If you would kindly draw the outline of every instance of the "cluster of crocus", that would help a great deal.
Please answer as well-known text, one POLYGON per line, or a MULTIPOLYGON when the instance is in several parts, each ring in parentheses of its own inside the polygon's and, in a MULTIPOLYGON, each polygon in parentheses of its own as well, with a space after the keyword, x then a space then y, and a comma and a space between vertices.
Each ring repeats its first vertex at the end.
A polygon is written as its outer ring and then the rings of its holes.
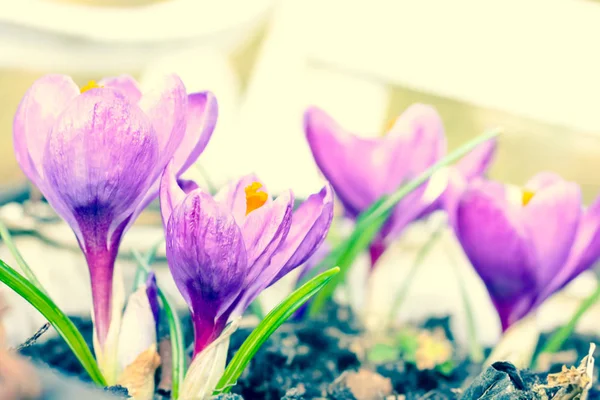
POLYGON ((293 212, 294 195, 290 190, 272 200, 262 182, 253 175, 246 176, 222 189, 214 197, 200 189, 186 185, 187 194, 177 181, 173 170, 170 165, 163 175, 160 192, 161 210, 165 227, 168 264, 177 286, 190 308, 195 332, 194 357, 220 336, 228 321, 241 315, 263 290, 309 259, 324 240, 333 216, 333 198, 329 184, 306 200, 293 212))
MULTIPOLYGON (((344 129, 322 110, 314 107, 305 112, 305 132, 316 163, 333 188, 343 205, 347 216, 354 218, 383 196, 393 193, 403 184, 413 179, 444 157, 446 150, 446 139, 441 118, 432 107, 416 103, 398 117, 384 136, 375 138, 363 138, 344 129)), ((466 182, 485 173, 494 154, 496 143, 492 141, 482 144, 453 167, 434 177, 427 184, 423 185, 400 201, 380 233, 370 246, 372 267, 392 240, 398 237, 411 222, 425 217, 439 209, 455 205, 454 199, 466 182)))
MULTIPOLYGON (((153 373, 160 361, 156 349, 158 313, 157 287, 153 276, 130 297, 123 314, 123 287, 114 267, 121 238, 143 209, 158 196, 165 233, 168 264, 175 283, 191 311, 195 337, 192 367, 196 380, 184 388, 191 397, 211 395, 215 376, 206 377, 204 363, 228 337, 226 325, 240 317, 261 292, 301 265, 301 277, 322 260, 330 248, 322 246, 333 218, 333 190, 337 193, 349 217, 354 218, 376 201, 419 175, 445 155, 446 141, 441 119, 431 106, 414 105, 398 118, 386 136, 367 140, 345 131, 320 109, 310 108, 305 115, 306 135, 318 166, 330 182, 295 208, 291 189, 273 199, 262 182, 252 174, 230 183, 213 196, 193 182, 178 179, 205 148, 215 126, 217 114, 216 99, 209 93, 188 94, 178 76, 168 76, 156 90, 142 92, 134 80, 125 76, 93 82, 80 89, 65 75, 49 75, 37 81, 23 98, 14 120, 14 144, 19 165, 73 230, 86 259, 91 277, 96 357, 108 383, 123 383, 137 399, 152 398, 154 387, 153 373)), ((410 223, 444 208, 468 257, 486 284, 505 329, 530 312, 600 257, 600 200, 583 210, 579 187, 549 173, 537 175, 521 190, 511 190, 505 185, 482 179, 495 151, 495 141, 482 144, 454 166, 447 169, 441 186, 434 177, 400 201, 371 247, 372 266, 390 242, 410 223)))
POLYGON ((100 366, 108 382, 113 384, 117 375, 116 357, 123 299, 114 293, 119 288, 119 278, 113 280, 115 261, 122 236, 140 213, 158 194, 160 174, 172 159, 174 172, 179 175, 195 161, 205 147, 216 123, 217 105, 211 93, 188 94, 178 76, 167 76, 161 84, 147 92, 142 92, 134 80, 126 76, 104 79, 98 83, 92 82, 80 89, 69 76, 48 75, 35 82, 22 99, 14 120, 14 145, 17 160, 22 169, 56 211, 72 228, 86 259, 91 277, 95 331, 94 343, 100 366))
POLYGON ((458 199, 454 228, 466 254, 485 284, 498 313, 504 331, 537 308, 549 297, 591 266, 600 258, 600 198, 587 209, 582 208, 580 188, 576 183, 566 181, 553 173, 540 173, 527 182, 523 189, 488 180, 478 179, 467 185, 458 199))

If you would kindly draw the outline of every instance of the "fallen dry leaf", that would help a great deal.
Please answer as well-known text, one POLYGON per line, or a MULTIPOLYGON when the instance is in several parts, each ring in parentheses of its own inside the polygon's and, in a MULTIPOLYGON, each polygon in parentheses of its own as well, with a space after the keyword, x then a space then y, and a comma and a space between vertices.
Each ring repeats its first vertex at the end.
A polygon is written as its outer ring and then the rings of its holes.
POLYGON ((134 362, 127 366, 116 383, 127 388, 130 396, 135 400, 152 400, 154 393, 154 378, 155 372, 160 364, 160 357, 155 348, 151 347, 143 352, 136 358, 134 362))
POLYGON ((160 381, 157 388, 166 391, 171 391, 172 387, 172 347, 170 338, 163 338, 159 343, 159 355, 161 359, 161 376, 160 381))
POLYGON ((563 365, 561 372, 547 375, 547 385, 538 385, 534 390, 539 393, 542 389, 561 387, 552 398, 552 400, 586 400, 593 381, 593 377, 594 359, 593 354, 595 350, 595 344, 591 342, 588 356, 584 357, 576 369, 573 365, 569 368, 563 365))

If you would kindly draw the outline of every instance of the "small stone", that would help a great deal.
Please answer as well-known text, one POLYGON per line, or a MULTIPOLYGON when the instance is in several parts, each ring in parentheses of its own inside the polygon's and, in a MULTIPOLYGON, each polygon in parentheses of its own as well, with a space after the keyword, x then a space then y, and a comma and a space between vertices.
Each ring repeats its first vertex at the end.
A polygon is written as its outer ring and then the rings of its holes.
POLYGON ((224 393, 214 396, 211 397, 211 400, 244 400, 244 399, 241 395, 232 393, 224 393))
POLYGON ((386 378, 375 372, 364 369, 360 369, 359 371, 348 373, 345 378, 345 385, 350 389, 357 400, 378 400, 392 394, 392 383, 390 379, 386 378))

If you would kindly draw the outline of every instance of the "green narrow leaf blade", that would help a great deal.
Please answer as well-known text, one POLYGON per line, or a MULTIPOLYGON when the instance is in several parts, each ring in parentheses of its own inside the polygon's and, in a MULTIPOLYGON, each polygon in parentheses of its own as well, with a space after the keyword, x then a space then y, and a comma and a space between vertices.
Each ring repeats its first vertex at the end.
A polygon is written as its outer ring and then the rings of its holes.
POLYGON ((147 277, 150 270, 150 266, 153 262, 160 246, 163 243, 164 239, 162 238, 154 244, 149 250, 143 258, 142 257, 137 250, 133 250, 133 255, 137 262, 138 260, 138 267, 134 279, 134 284, 133 289, 134 291, 140 286, 146 282, 147 277), (140 264, 140 260, 144 260, 144 265, 140 264))
MULTIPOLYGON (((158 294, 163 310, 169 326, 169 333, 171 341, 172 357, 172 379, 171 398, 178 400, 179 391, 185 376, 185 360, 185 352, 183 336, 183 331, 180 319, 176 312, 175 308, 157 283, 158 294)), ((150 271, 149 260, 152 261, 152 252, 156 253, 154 246, 144 258, 138 251, 133 250, 133 255, 138 264, 138 269, 137 273, 144 282, 147 276, 150 271)))
POLYGON ((322 273, 303 285, 292 293, 270 312, 252 332, 244 342, 228 365, 217 387, 215 394, 229 392, 252 358, 263 344, 278 327, 282 324, 300 307, 311 297, 326 285, 340 270, 337 266, 331 269, 322 273))
MULTIPOLYGON (((366 249, 380 230, 388 217, 385 215, 369 226, 360 231, 355 230, 347 242, 343 243, 337 259, 326 258, 323 262, 330 262, 327 266, 336 265, 340 268, 340 273, 332 279, 332 281, 317 294, 309 306, 309 316, 314 317, 321 311, 327 302, 332 296, 337 286, 344 282, 346 275, 355 259, 359 255, 366 249)), ((319 266, 314 269, 318 270, 323 267, 319 266)))
POLYGON ((27 301, 43 315, 62 337, 73 352, 93 381, 100 386, 106 386, 106 382, 91 351, 82 336, 73 323, 56 305, 50 298, 3 261, 0 259, 0 280, 27 301))
POLYGON ((180 319, 176 313, 175 308, 166 295, 159 287, 158 290, 158 295, 162 304, 164 312, 168 322, 170 334, 172 353, 172 379, 171 398, 177 400, 179 395, 179 391, 185 376, 185 351, 183 339, 183 332, 180 319))
POLYGON ((325 266, 326 262, 340 267, 340 274, 323 290, 317 295, 310 306, 309 315, 313 316, 319 313, 325 304, 332 295, 339 284, 343 282, 347 273, 355 258, 365 250, 377 234, 398 202, 423 184, 436 172, 457 161, 479 145, 496 137, 500 134, 500 130, 492 130, 473 139, 452 152, 429 168, 414 179, 401 187, 395 192, 378 200, 358 217, 353 233, 332 252, 340 255, 335 263, 332 258, 326 258, 321 265, 317 266, 316 271, 325 266))
POLYGON ((25 260, 16 246, 8 229, 1 221, 0 223, 0 236, 12 255, 15 259, 21 270, 27 279, 37 288, 42 292, 47 295, 48 295, 47 291, 43 287, 37 278, 35 274, 31 269, 28 264, 25 260))
POLYGON ((538 354, 536 354, 531 363, 531 368, 536 366, 539 355, 546 353, 550 354, 558 352, 562 347, 565 342, 571 335, 574 331, 581 317, 595 304, 600 300, 600 286, 599 284, 595 291, 589 296, 583 300, 569 321, 550 337, 538 354))

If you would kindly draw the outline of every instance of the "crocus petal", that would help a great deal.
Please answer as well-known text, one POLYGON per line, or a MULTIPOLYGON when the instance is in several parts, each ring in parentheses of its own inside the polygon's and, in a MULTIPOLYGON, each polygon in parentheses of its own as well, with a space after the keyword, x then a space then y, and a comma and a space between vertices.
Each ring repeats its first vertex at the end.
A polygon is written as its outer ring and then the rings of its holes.
POLYGON ((169 267, 176 285, 192 311, 194 322, 199 321, 204 324, 213 322, 216 315, 223 309, 229 307, 241 290, 247 268, 247 259, 243 236, 233 217, 224 207, 213 200, 210 195, 197 190, 188 195, 181 204, 174 209, 168 224, 166 235, 166 248, 169 267))
POLYGON ((16 158, 21 168, 30 180, 40 187, 42 185, 38 175, 43 174, 41 166, 47 140, 51 130, 57 119, 71 101, 79 95, 79 88, 70 77, 63 75, 46 75, 35 82, 26 93, 19 105, 14 119, 13 130, 13 136, 16 158))
POLYGON ((196 182, 192 180, 178 179, 177 182, 180 188, 187 194, 199 188, 199 186, 196 182))
POLYGON ((314 158, 319 168, 334 188, 349 213, 355 215, 367 207, 379 197, 371 181, 375 174, 377 165, 375 155, 383 162, 382 155, 383 147, 377 146, 378 142, 374 140, 357 137, 346 131, 321 109, 315 107, 307 109, 304 119, 306 136, 314 158))
POLYGON ((159 150, 159 157, 154 167, 146 172, 153 178, 154 183, 147 192, 146 196, 137 208, 127 228, 131 226, 137 217, 159 194, 160 186, 159 179, 162 172, 180 144, 185 133, 186 125, 187 99, 184 86, 180 78, 175 75, 168 75, 163 81, 161 86, 150 92, 144 94, 139 103, 150 119, 157 135, 159 150))
POLYGON ((160 207, 164 229, 166 230, 168 225, 169 220, 174 208, 183 202, 186 194, 179 185, 174 173, 173 163, 171 161, 163 172, 160 185, 160 207))
POLYGON ((404 197, 395 207, 392 212, 392 214, 382 230, 382 235, 387 238, 392 239, 398 237, 410 223, 423 216, 427 210, 428 207, 436 203, 431 201, 427 202, 423 201, 423 198, 426 188, 424 184, 404 197))
POLYGON ((459 202, 467 187, 468 182, 464 176, 456 170, 453 169, 450 174, 447 188, 443 195, 442 200, 443 206, 448 216, 449 225, 454 228, 456 227, 456 213, 459 202))
POLYGON ((522 212, 523 223, 527 231, 535 250, 537 261, 537 278, 540 289, 546 286, 564 265, 574 242, 581 213, 581 195, 579 187, 573 183, 563 181, 552 185, 536 193, 527 205, 523 207, 522 212))
POLYGON ((280 270, 269 285, 271 285, 287 274, 292 270, 306 261, 311 257, 323 242, 330 226, 333 216, 333 199, 331 186, 327 185, 319 192, 312 195, 305 201, 300 206, 293 214, 292 219, 292 224, 288 235, 271 261, 272 266, 276 266, 280 270))
MULTIPOLYGON (((317 247, 316 251, 299 267, 299 273, 296 282, 297 282, 296 287, 301 281, 305 277, 325 259, 329 255, 333 248, 325 239, 321 245, 317 247)), ((321 270, 316 272, 322 272, 321 270)))
POLYGON ((390 148, 387 163, 387 177, 384 181, 386 186, 386 194, 397 190, 399 185, 393 181, 399 181, 398 177, 405 177, 405 179, 412 179, 432 165, 446 153, 447 145, 442 120, 433 107, 422 104, 413 104, 404 111, 397 120, 385 139, 389 142, 384 145, 390 148))
POLYGON ((497 148, 497 139, 492 139, 480 144, 456 163, 455 167, 462 176, 468 181, 469 181, 484 174, 487 170, 493 159, 497 148))
POLYGON ((243 294, 238 307, 233 313, 234 316, 241 315, 246 308, 271 281, 283 266, 272 262, 272 258, 286 239, 292 222, 293 198, 292 193, 288 191, 280 196, 275 200, 251 212, 245 220, 242 230, 248 258, 248 269, 245 277, 243 294))
MULTIPOLYGON (((215 200, 224 205, 230 210, 238 224, 242 226, 246 217, 247 206, 245 188, 255 182, 262 184, 261 192, 269 193, 263 182, 254 174, 250 174, 243 177, 237 182, 230 183, 222 188, 215 196, 215 200)), ((271 197, 269 196, 265 205, 272 201, 271 197)))
MULTIPOLYGON (((108 89, 93 89, 82 94, 72 101, 56 122, 48 138, 43 165, 44 175, 51 190, 43 193, 54 208, 71 226, 83 245, 82 231, 93 231, 96 236, 98 228, 106 230, 109 238, 124 221, 129 218, 153 182, 147 171, 153 169, 159 156, 155 131, 144 113, 115 91, 108 89)), ((96 243, 93 245, 106 245, 106 243, 96 243)))
POLYGON ((555 292, 561 289, 582 272, 591 267, 600 257, 600 196, 585 212, 580 219, 576 238, 565 266, 552 278, 551 282, 541 294, 539 300, 540 303, 555 292))
POLYGON ((149 304, 153 314, 157 331, 158 331, 158 327, 160 315, 160 311, 158 299, 158 290, 155 273, 151 271, 148 275, 146 282, 146 293, 149 304))
POLYGON ((216 125, 218 113, 218 107, 216 99, 212 93, 208 92, 190 94, 188 98, 187 123, 185 136, 174 154, 174 163, 176 171, 180 174, 184 172, 196 161, 207 145, 216 125))
POLYGON ((534 265, 535 261, 525 231, 518 218, 518 209, 513 208, 503 196, 504 189, 499 183, 477 180, 470 185, 459 202, 456 221, 456 233, 468 258, 484 282, 498 311, 504 330, 529 311, 536 288, 534 265))
POLYGON ((535 193, 550 186, 555 184, 564 182, 564 179, 557 174, 552 172, 545 171, 537 174, 532 177, 524 186, 526 189, 531 191, 535 193))
POLYGON ((141 100, 142 94, 135 79, 128 75, 119 75, 121 76, 105 78, 98 82, 99 85, 103 87, 116 89, 125 95, 132 103, 136 104, 141 100))
MULTIPOLYGON (((397 190, 400 185, 433 164, 445 151, 445 138, 441 120, 436 112, 430 107, 418 104, 407 109, 397 120, 387 136, 375 139, 364 139, 347 132, 323 111, 317 108, 309 108, 305 114, 305 129, 308 141, 318 166, 329 181, 351 215, 355 215, 362 211, 383 195, 397 190)), ((419 197, 426 187, 418 188, 420 194, 412 197, 419 197)), ((412 201, 405 201, 405 204, 412 204, 412 201)))
POLYGON ((175 151, 182 141, 186 130, 187 96, 184 84, 178 76, 174 75, 169 75, 164 78, 161 86, 157 86, 153 91, 143 94, 139 104, 149 117, 157 134, 160 153, 160 157, 158 163, 158 169, 160 172, 172 157, 175 151))

